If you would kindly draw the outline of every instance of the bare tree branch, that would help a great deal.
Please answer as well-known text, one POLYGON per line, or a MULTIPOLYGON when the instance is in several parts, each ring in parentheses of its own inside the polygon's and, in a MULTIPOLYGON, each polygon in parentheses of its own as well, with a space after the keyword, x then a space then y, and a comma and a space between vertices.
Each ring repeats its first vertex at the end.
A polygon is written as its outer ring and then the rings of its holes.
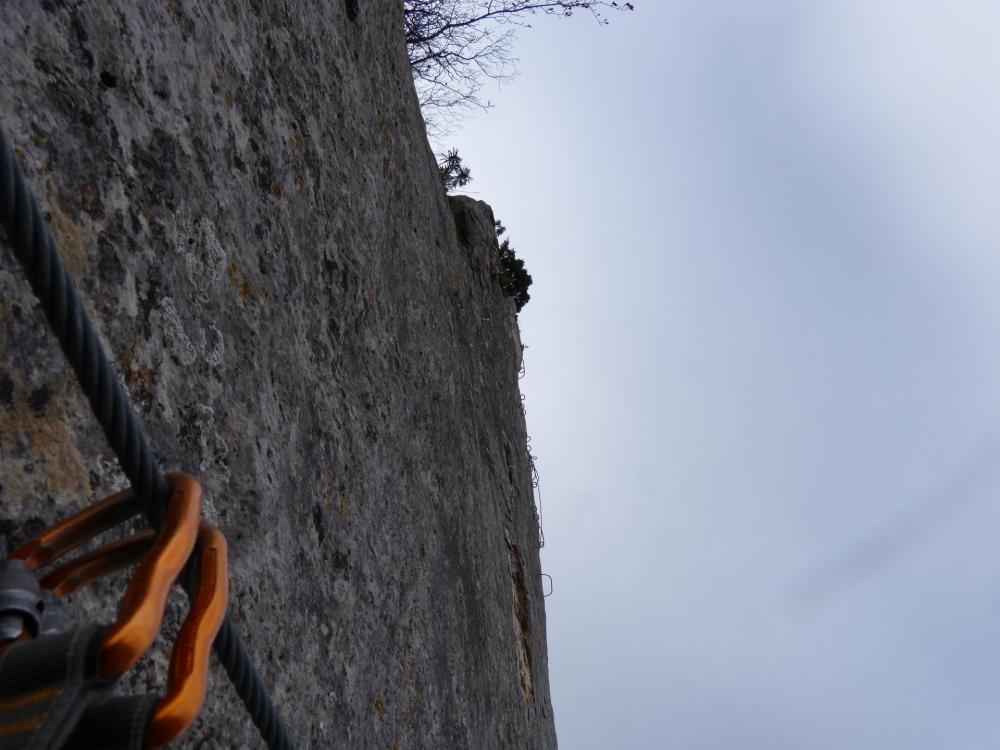
POLYGON ((579 12, 588 12, 600 25, 608 24, 608 12, 635 10, 632 2, 573 0, 403 0, 405 36, 411 68, 425 116, 432 126, 438 118, 454 119, 456 113, 471 107, 488 108, 490 104, 479 97, 484 80, 508 81, 514 76, 516 61, 511 52, 517 28, 527 27, 532 16, 570 17, 579 12))

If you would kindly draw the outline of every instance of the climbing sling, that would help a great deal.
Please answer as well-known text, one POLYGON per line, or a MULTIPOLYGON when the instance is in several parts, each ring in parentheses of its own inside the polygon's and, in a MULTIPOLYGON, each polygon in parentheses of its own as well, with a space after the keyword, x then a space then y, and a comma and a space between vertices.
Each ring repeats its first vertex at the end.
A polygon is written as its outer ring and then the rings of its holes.
POLYGON ((228 594, 225 539, 216 528, 200 523, 201 489, 194 478, 178 474, 163 476, 138 418, 109 362, 61 260, 46 223, 4 135, 0 129, 0 221, 70 365, 130 484, 130 488, 90 507, 36 537, 11 554, 0 570, 0 750, 73 750, 160 748, 184 731, 199 712, 205 693, 209 644, 213 648, 270 750, 295 749, 238 635, 225 613, 228 594), (116 680, 144 654, 158 633, 169 589, 178 579, 191 599, 191 610, 182 627, 172 654, 166 696, 116 696, 112 691, 116 680), (57 597, 134 563, 139 563, 122 600, 118 620, 109 628, 90 625, 73 629, 59 606, 57 597), (52 563, 95 536, 138 514, 147 518, 149 530, 90 552, 37 579, 34 571, 52 563))

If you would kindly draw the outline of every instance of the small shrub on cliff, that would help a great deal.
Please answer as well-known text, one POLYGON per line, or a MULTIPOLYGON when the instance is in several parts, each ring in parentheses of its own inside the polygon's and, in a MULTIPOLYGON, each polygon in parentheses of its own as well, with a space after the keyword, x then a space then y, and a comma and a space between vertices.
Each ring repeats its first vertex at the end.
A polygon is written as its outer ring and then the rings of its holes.
MULTIPOLYGON (((509 238, 503 238, 499 245, 499 283, 505 296, 513 297, 518 313, 530 299, 528 289, 532 283, 532 278, 525 269, 524 261, 517 258, 515 252, 510 246, 509 238)), ((500 221, 496 221, 495 225, 498 241, 506 234, 506 229, 500 221)))
POLYGON ((446 192, 465 186, 472 180, 470 169, 464 165, 457 149, 452 149, 445 154, 439 155, 438 168, 442 183, 446 192))
MULTIPOLYGON (((500 221, 495 221, 495 229, 499 245, 498 270, 497 278, 505 296, 513 298, 518 313, 531 298, 527 290, 532 285, 532 278, 525 269, 524 261, 517 258, 508 238, 504 237, 506 229, 500 221)), ((470 170, 463 162, 457 150, 453 149, 439 156, 438 169, 442 184, 446 192, 467 185, 472 179, 470 170)))

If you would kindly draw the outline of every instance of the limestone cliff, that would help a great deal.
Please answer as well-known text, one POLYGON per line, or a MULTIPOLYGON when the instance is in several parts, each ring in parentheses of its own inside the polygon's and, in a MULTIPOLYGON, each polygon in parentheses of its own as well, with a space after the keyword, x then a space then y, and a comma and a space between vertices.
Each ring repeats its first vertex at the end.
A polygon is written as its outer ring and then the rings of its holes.
MULTIPOLYGON (((19 0, 0 5, 0 121, 45 209, 56 238, 166 468, 197 473, 207 489, 206 514, 231 540, 233 615, 294 737, 302 748, 554 748, 537 535, 517 380, 521 350, 512 303, 501 296, 493 275, 497 248, 487 205, 443 196, 408 73, 398 3, 391 0, 280 2, 19 0)), ((9 547, 53 520, 120 486, 123 480, 6 245, 0 251, 0 529, 9 547)), ((258 738, 217 666, 206 708, 184 747, 260 747, 258 738)), ((71 602, 80 617, 108 617, 118 581, 71 602)), ((132 684, 147 690, 163 684, 163 650, 132 673, 132 684)))

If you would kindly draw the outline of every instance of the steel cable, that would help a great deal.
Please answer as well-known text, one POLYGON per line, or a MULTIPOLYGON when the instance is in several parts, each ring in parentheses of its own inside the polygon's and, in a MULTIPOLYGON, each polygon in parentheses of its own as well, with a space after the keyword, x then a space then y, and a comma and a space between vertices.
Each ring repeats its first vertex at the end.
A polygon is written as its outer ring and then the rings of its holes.
MULTIPOLYGON (((160 528, 170 496, 170 489, 151 449, 139 417, 128 398, 98 338, 95 327, 81 304, 74 285, 63 264, 37 201, 29 188, 4 134, 0 128, 0 221, 55 334, 101 427, 136 495, 143 504, 147 517, 154 528, 160 528)), ((216 653, 261 735, 271 750, 293 750, 294 746, 236 630, 227 616, 213 645, 216 653)))

